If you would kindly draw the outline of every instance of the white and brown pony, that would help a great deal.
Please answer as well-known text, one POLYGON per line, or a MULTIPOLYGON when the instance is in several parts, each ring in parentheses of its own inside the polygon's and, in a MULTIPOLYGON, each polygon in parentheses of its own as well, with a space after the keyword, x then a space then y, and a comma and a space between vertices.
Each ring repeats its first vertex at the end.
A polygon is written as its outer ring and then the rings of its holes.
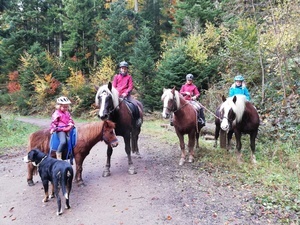
POLYGON ((260 122, 258 113, 255 107, 248 101, 246 99, 244 95, 236 95, 227 99, 223 96, 222 98, 223 102, 217 109, 216 114, 218 117, 215 121, 216 126, 215 137, 215 141, 218 138, 220 129, 228 132, 228 146, 231 146, 231 139, 234 132, 236 140, 236 146, 238 159, 238 163, 242 162, 241 161, 241 147, 242 149, 241 138, 242 134, 250 134, 251 159, 251 163, 256 163, 255 150, 255 139, 256 139, 260 122))

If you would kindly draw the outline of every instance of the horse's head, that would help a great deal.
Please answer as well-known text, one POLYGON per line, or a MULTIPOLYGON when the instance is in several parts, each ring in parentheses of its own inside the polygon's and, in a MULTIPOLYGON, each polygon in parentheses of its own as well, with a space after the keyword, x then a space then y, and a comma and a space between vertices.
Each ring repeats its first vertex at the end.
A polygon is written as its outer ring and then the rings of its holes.
POLYGON ((115 133, 115 123, 109 120, 106 120, 104 123, 102 131, 102 138, 104 142, 112 147, 117 147, 118 145, 118 141, 117 137, 115 133))
POLYGON ((219 115, 221 122, 221 128, 225 131, 229 131, 232 127, 232 126, 241 121, 243 114, 245 110, 245 105, 246 99, 244 95, 235 95, 235 96, 227 98, 228 99, 223 98, 223 102, 221 106, 220 107, 219 115))
POLYGON ((169 118, 172 112, 179 108, 180 101, 179 100, 179 93, 176 89, 175 91, 175 87, 172 89, 164 89, 162 94, 161 99, 163 102, 163 110, 162 114, 163 118, 169 118))
POLYGON ((112 87, 111 83, 109 81, 108 85, 104 85, 100 87, 99 88, 96 95, 95 99, 95 103, 98 107, 99 105, 99 110, 98 117, 102 120, 107 120, 109 117, 110 113, 118 107, 118 93, 116 89, 112 87))

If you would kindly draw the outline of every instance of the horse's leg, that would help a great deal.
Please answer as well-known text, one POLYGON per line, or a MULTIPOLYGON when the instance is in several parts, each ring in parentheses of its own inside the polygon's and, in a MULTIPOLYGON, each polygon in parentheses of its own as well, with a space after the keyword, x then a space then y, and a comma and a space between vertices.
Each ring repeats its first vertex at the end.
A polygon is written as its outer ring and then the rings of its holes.
POLYGON ((251 162, 254 164, 256 164, 255 149, 255 141, 257 134, 257 132, 255 132, 253 133, 250 134, 250 139, 251 155, 251 162))
POLYGON ((131 142, 132 152, 138 155, 140 155, 138 145, 138 140, 141 128, 139 127, 135 127, 137 128, 133 128, 131 135, 131 142))
POLYGON ((85 186, 85 185, 82 178, 82 174, 83 168, 82 169, 83 162, 86 156, 82 156, 81 154, 75 154, 76 171, 75 174, 75 182, 76 182, 78 186, 85 186))
POLYGON ((111 175, 110 171, 111 163, 111 158, 113 150, 111 146, 108 146, 107 149, 107 156, 106 165, 104 170, 102 174, 103 177, 107 177, 111 175))
POLYGON ((184 164, 186 155, 185 149, 184 136, 178 132, 176 132, 179 139, 180 146, 181 152, 181 157, 179 163, 180 166, 184 164))
POLYGON ((236 143, 237 155, 237 160, 238 164, 241 164, 242 160, 242 159, 241 156, 242 158, 241 150, 242 146, 241 141, 241 132, 235 132, 236 143))
POLYGON ((213 147, 217 147, 218 145, 217 146, 217 141, 219 137, 221 127, 220 129, 220 123, 216 123, 215 130, 215 143, 213 147))
POLYGON ((227 134, 227 151, 229 151, 232 147, 231 142, 233 134, 233 131, 229 131, 227 134))
POLYGON ((33 186, 34 184, 33 179, 33 175, 34 165, 33 167, 32 163, 28 163, 27 168, 28 172, 27 170, 28 173, 27 178, 27 182, 29 186, 33 186))
POLYGON ((128 163, 129 167, 128 172, 131 176, 132 175, 137 173, 133 164, 131 156, 131 138, 130 133, 123 135, 125 146, 125 151, 127 155, 128 159, 128 163))
POLYGON ((196 149, 200 149, 199 142, 200 132, 196 132, 196 149))
POLYGON ((188 134, 188 140, 189 138, 188 142, 189 156, 188 162, 190 163, 194 162, 194 148, 195 144, 196 134, 195 132, 191 132, 193 133, 188 134))

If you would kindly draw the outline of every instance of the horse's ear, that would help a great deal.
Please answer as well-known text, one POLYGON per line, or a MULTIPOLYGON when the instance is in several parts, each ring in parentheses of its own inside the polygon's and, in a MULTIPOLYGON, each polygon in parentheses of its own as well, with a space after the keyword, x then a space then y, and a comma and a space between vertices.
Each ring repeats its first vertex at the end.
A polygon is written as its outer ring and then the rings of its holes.
POLYGON ((174 86, 172 89, 172 91, 175 91, 176 87, 174 86))
POLYGON ((226 98, 223 94, 222 96, 222 101, 225 102, 226 100, 226 98))
POLYGON ((100 86, 94 85, 95 90, 98 91, 99 87, 100 86))
POLYGON ((110 81, 108 84, 108 88, 111 92, 112 87, 112 83, 110 81))
POLYGON ((236 103, 237 97, 235 95, 233 98, 233 102, 236 103))

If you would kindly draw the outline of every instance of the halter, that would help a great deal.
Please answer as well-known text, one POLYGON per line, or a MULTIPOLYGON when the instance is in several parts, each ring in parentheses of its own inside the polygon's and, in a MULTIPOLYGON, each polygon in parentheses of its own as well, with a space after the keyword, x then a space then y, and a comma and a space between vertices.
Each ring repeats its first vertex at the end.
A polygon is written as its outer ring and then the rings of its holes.
MULTIPOLYGON (((113 109, 108 112, 108 116, 109 115, 115 111, 120 105, 124 100, 123 98, 119 98, 119 102, 118 105, 116 105, 113 109)), ((100 98, 102 93, 105 92, 110 95, 113 96, 110 94, 105 90, 99 95, 99 99, 100 98)))
POLYGON ((107 143, 111 145, 111 144, 116 142, 119 140, 116 139, 111 142, 108 141, 104 136, 104 131, 103 126, 100 134, 102 140, 106 143, 107 143))

